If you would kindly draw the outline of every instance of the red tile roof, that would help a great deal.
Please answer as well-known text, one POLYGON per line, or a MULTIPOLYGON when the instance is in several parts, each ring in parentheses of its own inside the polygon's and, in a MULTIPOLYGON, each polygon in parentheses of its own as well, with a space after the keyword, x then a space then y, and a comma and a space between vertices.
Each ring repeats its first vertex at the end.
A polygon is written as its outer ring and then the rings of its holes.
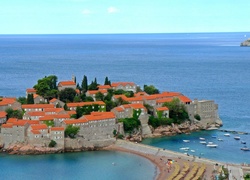
POLYGON ((5 106, 11 104, 12 104, 17 101, 16 100, 15 98, 2 98, 2 101, 0 101, 0 106, 5 106))
POLYGON ((91 113, 91 115, 85 115, 82 117, 81 118, 81 119, 85 119, 89 121, 94 121, 103 120, 115 118, 115 114, 112 112, 95 112, 91 113))
POLYGON ((71 115, 76 114, 76 111, 72 110, 73 111, 67 111, 66 110, 67 114, 71 115))
POLYGON ((32 130, 37 130, 48 129, 47 125, 45 124, 40 124, 36 125, 32 125, 30 126, 32 130))
POLYGON ((112 87, 116 87, 120 85, 122 86, 131 85, 129 86, 133 86, 136 84, 132 82, 115 82, 111 84, 112 87))
POLYGON ((36 90, 33 88, 29 88, 25 90, 27 91, 25 92, 30 93, 36 93, 36 90))
POLYGON ((101 89, 103 90, 91 90, 87 91, 87 94, 89 94, 93 95, 99 93, 97 92, 101 92, 103 94, 107 93, 107 90, 105 89, 101 89))
POLYGON ((64 127, 51 127, 51 131, 64 131, 64 127))
POLYGON ((23 126, 27 124, 28 123, 27 120, 19 120, 17 121, 12 123, 13 125, 18 126, 23 126))
POLYGON ((115 107, 114 109, 119 112, 125 111, 124 110, 120 105, 119 107, 115 107))
POLYGON ((58 100, 59 99, 54 98, 49 101, 52 103, 58 100))
POLYGON ((26 105, 22 105, 22 109, 38 109, 43 108, 41 109, 50 108, 54 108, 54 105, 52 104, 28 104, 26 105))
POLYGON ((36 124, 39 124, 39 121, 37 120, 28 120, 27 123, 31 125, 34 124, 32 125, 36 124))
POLYGON ((32 130, 30 131, 34 134, 41 134, 39 130, 32 130))
POLYGON ((98 88, 101 89, 110 89, 112 87, 109 85, 99 85, 98 88))
POLYGON ((170 110, 166 107, 160 107, 155 109, 158 111, 165 111, 170 110))
POLYGON ((85 123, 88 122, 86 119, 76 119, 72 120, 65 120, 63 121, 66 125, 73 124, 85 123))
POLYGON ((7 121, 7 123, 12 123, 17 121, 19 119, 15 118, 9 118, 7 121))
POLYGON ((5 118, 7 115, 8 114, 4 111, 0 111, 0 118, 5 118))
POLYGON ((4 128, 12 128, 13 126, 13 125, 8 123, 6 124, 2 124, 1 127, 4 128))
POLYGON ((134 109, 146 109, 143 104, 138 104, 140 103, 136 104, 129 104, 130 107, 134 109))
POLYGON ((168 98, 159 99, 155 102, 160 103, 170 102, 174 99, 172 97, 168 97, 168 98))
POLYGON ((181 101, 185 103, 193 102, 192 101, 192 100, 185 96, 178 96, 178 97, 180 100, 181 101))
POLYGON ((27 112, 28 115, 33 116, 45 116, 45 112, 41 111, 30 111, 32 112, 27 112))
POLYGON ((73 81, 62 81, 60 82, 59 82, 58 86, 68 86, 75 85, 77 84, 73 81))

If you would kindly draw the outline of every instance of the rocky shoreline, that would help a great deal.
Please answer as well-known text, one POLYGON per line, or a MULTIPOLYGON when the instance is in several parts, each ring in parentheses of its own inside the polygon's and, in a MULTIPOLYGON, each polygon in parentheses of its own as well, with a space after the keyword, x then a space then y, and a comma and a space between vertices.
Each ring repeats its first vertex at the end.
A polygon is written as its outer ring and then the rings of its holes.
MULTIPOLYGON (((63 148, 38 146, 33 146, 26 143, 23 143, 13 144, 6 148, 2 146, 0 147, 1 151, 9 154, 24 155, 28 155, 49 154, 61 153, 70 152, 93 151, 100 150, 107 147, 107 145, 102 147, 98 146, 88 145, 90 146, 82 146, 75 142, 78 142, 77 139, 66 139, 67 144, 69 144, 63 148), (74 145, 71 144, 73 143, 74 145)), ((168 136, 173 136, 179 134, 189 134, 193 132, 204 130, 217 129, 221 126, 222 126, 222 123, 216 123, 208 125, 205 125, 198 122, 194 123, 189 122, 191 121, 186 121, 185 123, 179 124, 174 124, 166 126, 160 126, 154 129, 154 128, 150 126, 152 133, 151 135, 146 136, 142 137, 142 133, 138 132, 132 135, 127 136, 125 139, 126 139, 133 142, 140 142, 145 138, 150 138, 168 136)))

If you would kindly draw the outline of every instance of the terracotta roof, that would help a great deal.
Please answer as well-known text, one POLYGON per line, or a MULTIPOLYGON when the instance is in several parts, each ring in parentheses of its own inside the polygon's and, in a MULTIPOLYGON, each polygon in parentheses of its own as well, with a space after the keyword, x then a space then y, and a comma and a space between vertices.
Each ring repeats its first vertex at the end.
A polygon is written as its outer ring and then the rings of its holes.
POLYGON ((85 102, 71 103, 67 103, 67 106, 70 107, 75 107, 79 106, 80 107, 90 105, 96 105, 94 104, 100 105, 104 105, 106 104, 102 101, 97 101, 93 102, 85 102))
POLYGON ((59 82, 58 86, 66 86, 75 85, 77 84, 73 81, 62 81, 60 82, 59 82))
POLYGON ((122 94, 123 95, 114 95, 112 96, 116 99, 123 98, 121 99, 126 100, 127 97, 126 96, 122 94))
POLYGON ((129 104, 130 107, 134 109, 146 109, 143 104, 138 104, 140 103, 136 104, 129 104))
POLYGON ((119 107, 115 107, 114 109, 119 112, 123 112, 124 110, 120 105, 119 107))
POLYGON ((34 124, 39 124, 39 121, 37 120, 28 120, 27 123, 31 125, 34 124))
POLYGON ((33 125, 29 126, 33 129, 31 130, 37 130, 48 129, 48 128, 46 124, 39 124, 37 125, 33 125))
POLYGON ((9 118, 7 121, 7 123, 12 123, 17 121, 19 119, 15 118, 9 118))
POLYGON ((101 89, 103 90, 91 90, 87 91, 87 94, 92 94, 90 95, 97 94, 99 92, 101 92, 103 94, 107 93, 107 90, 105 89, 101 89))
POLYGON ((51 127, 50 130, 53 131, 64 131, 64 127, 51 127))
POLYGON ((39 118, 40 121, 48 121, 56 119, 63 119, 61 118, 69 119, 70 117, 70 115, 68 114, 53 114, 51 115, 46 115, 42 117, 39 118))
POLYGON ((170 110, 166 107, 160 107, 155 109, 158 111, 165 111, 170 110))
POLYGON ((11 104, 12 104, 17 101, 16 100, 15 98, 2 98, 2 101, 0 101, 0 106, 5 106, 11 104))
POLYGON ((18 126, 23 126, 27 124, 27 120, 19 120, 15 122, 13 122, 13 125, 18 126))
POLYGON ((30 131, 34 134, 41 134, 39 130, 32 130, 30 131))
POLYGON ((27 112, 28 115, 33 116, 45 116, 45 112, 39 111, 30 111, 32 112, 27 112))
POLYGON ((160 103, 170 102, 174 99, 171 97, 170 97, 168 98, 159 99, 155 102, 160 103))
POLYGON ((90 115, 85 115, 82 117, 81 118, 81 119, 85 119, 89 121, 93 121, 104 120, 108 119, 115 118, 115 114, 112 112, 100 112, 98 113, 93 113, 90 115))
POLYGON ((33 94, 33 97, 34 99, 40 96, 41 98, 41 96, 37 94, 33 94))
POLYGON ((5 111, 0 111, 0 118, 5 118, 7 114, 5 111))
POLYGON ((138 96, 147 96, 149 95, 145 92, 137 92, 139 93, 136 93, 133 95, 137 97, 138 96))
POLYGON ((49 101, 52 103, 58 100, 59 99, 54 98, 49 101))
POLYGON ((48 108, 54 108, 54 105, 52 104, 29 104, 25 105, 22 105, 22 109, 35 109, 40 108, 38 109, 43 108, 41 109, 48 108))
POLYGON ((159 97, 156 95, 150 95, 148 96, 144 96, 144 99, 149 100, 155 100, 159 97))
POLYGON ((4 128, 12 128, 13 126, 13 125, 8 123, 6 124, 2 124, 1 127, 4 128))
POLYGON ((40 116, 39 121, 53 121, 54 120, 54 116, 52 115, 47 115, 45 116, 41 117, 40 116))
POLYGON ((120 85, 122 86, 131 85, 129 86, 133 86, 136 84, 132 82, 116 82, 111 84, 112 87, 116 87, 120 85))
POLYGON ((185 96, 178 96, 178 97, 180 100, 181 101, 185 103, 193 102, 192 101, 192 100, 185 96))
POLYGON ((64 111, 64 109, 62 108, 44 108, 44 110, 42 111, 47 112, 53 112, 58 113, 62 111, 64 111))
POLYGON ((125 100, 129 102, 136 101, 143 101, 143 97, 141 96, 137 96, 139 97, 134 97, 126 98, 125 100))
POLYGON ((33 88, 29 88, 25 90, 27 91, 25 92, 30 93, 36 93, 36 90, 33 88))
POLYGON ((110 89, 112 87, 109 85, 99 85, 98 88, 101 89, 110 89))
POLYGON ((66 125, 73 124, 85 123, 88 122, 86 119, 77 119, 73 120, 65 120, 63 121, 66 125))

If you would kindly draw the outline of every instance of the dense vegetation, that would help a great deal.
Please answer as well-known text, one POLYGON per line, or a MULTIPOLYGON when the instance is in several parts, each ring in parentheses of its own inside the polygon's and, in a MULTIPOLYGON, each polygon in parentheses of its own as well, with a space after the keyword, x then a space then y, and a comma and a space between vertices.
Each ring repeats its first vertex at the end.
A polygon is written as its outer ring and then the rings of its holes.
POLYGON ((160 126, 167 125, 171 125, 173 122, 174 121, 170 118, 157 118, 153 116, 150 116, 149 119, 148 124, 152 126, 154 128, 156 128, 160 126))
POLYGON ((55 147, 57 143, 55 142, 57 141, 51 140, 49 144, 49 147, 55 147))
POLYGON ((124 126, 124 131, 127 133, 132 133, 135 129, 139 130, 138 129, 141 124, 139 119, 140 113, 141 115, 141 110, 135 111, 137 110, 133 110, 133 116, 132 118, 128 118, 120 119, 119 122, 123 122, 124 126))
POLYGON ((158 94, 161 92, 159 90, 152 85, 147 86, 149 85, 144 85, 144 90, 147 94, 151 95, 154 94, 158 94))
POLYGON ((174 98, 171 102, 167 102, 162 105, 168 107, 169 111, 169 116, 173 121, 173 123, 175 123, 179 124, 189 119, 189 116, 186 109, 184 104, 181 104, 180 100, 178 98, 174 98))
POLYGON ((7 113, 7 119, 12 118, 22 119, 23 115, 23 112, 19 110, 13 110, 12 108, 8 108, 8 110, 7 108, 5 112, 7 113))

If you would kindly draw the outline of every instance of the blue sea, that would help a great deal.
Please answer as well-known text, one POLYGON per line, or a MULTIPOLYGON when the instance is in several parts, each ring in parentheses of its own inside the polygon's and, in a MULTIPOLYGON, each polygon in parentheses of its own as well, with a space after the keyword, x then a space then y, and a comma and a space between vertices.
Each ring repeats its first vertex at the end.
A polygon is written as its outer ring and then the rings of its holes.
MULTIPOLYGON (((153 84, 161 91, 178 91, 191 98, 206 99, 213 99, 219 106, 219 114, 224 124, 222 129, 250 132, 250 48, 239 46, 241 42, 250 37, 250 32, 243 32, 239 33, 194 33, 172 34, 142 34, 88 35, 0 35, 0 96, 25 96, 25 89, 33 86, 39 78, 53 74, 57 75, 59 80, 70 80, 73 74, 77 77, 77 81, 81 83, 83 76, 87 74, 89 82, 97 78, 98 83, 103 83, 106 75, 112 82, 119 81, 132 81, 141 86, 153 84)), ((243 152, 239 149, 243 146, 239 142, 233 139, 233 135, 222 142, 216 142, 219 146, 215 149, 210 149, 200 146, 197 137, 203 136, 209 139, 214 134, 221 138, 224 133, 217 131, 210 131, 178 136, 145 140, 144 143, 179 151, 181 147, 186 146, 181 140, 191 138, 190 148, 194 148, 195 152, 202 153, 202 157, 228 162, 240 163, 245 162, 250 163, 250 152, 243 152)), ((241 136, 250 148, 250 135, 241 136)), ((5 156, 5 162, 11 161, 12 156, 5 156)), ((116 171, 111 172, 114 177, 120 177, 116 171)), ((100 157, 107 155, 102 152, 97 152, 100 157)), ((95 158, 101 165, 103 159, 95 158)), ((135 179, 139 179, 139 173, 135 173, 135 179)), ((53 166, 54 162, 48 161, 49 165, 53 166)), ((66 166, 68 161, 62 158, 66 166)), ((137 165, 130 164, 134 169, 137 165)), ((81 157, 81 153, 75 155, 81 157)), ((91 179, 90 175, 85 179, 91 179)), ((130 156, 131 160, 135 157, 130 156)), ((154 174, 155 170, 150 172, 154 174)))

